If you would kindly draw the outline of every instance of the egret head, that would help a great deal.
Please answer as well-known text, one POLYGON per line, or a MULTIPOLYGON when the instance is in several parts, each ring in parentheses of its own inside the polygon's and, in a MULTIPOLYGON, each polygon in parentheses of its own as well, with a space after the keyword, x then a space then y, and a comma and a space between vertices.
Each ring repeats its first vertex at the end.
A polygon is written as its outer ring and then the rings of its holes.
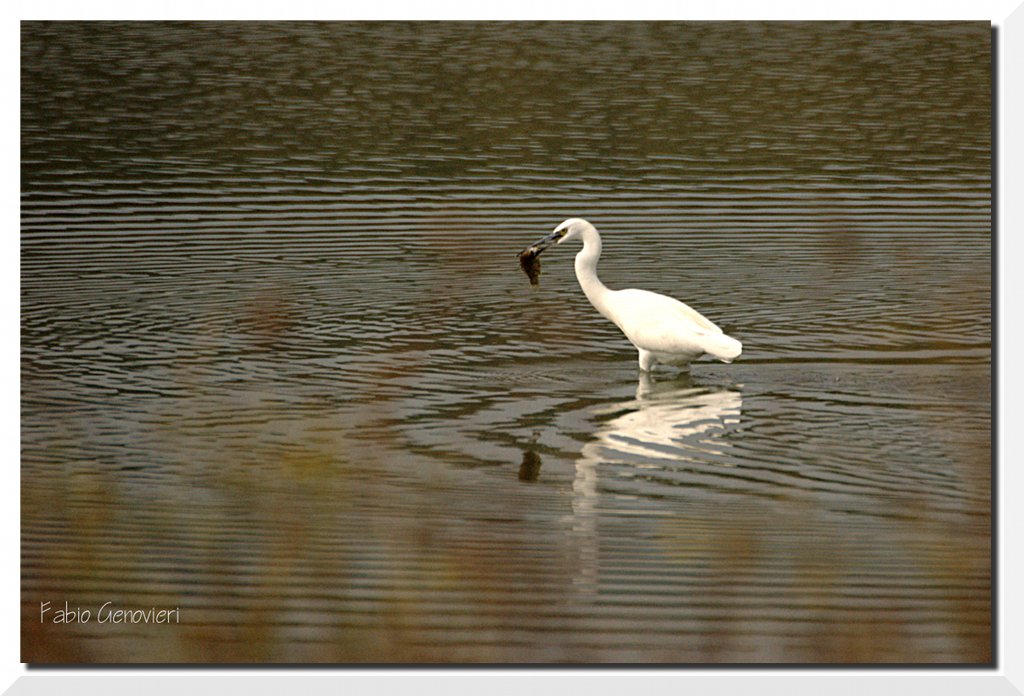
POLYGON ((556 243, 560 243, 579 238, 585 231, 594 229, 592 225, 587 221, 581 218, 569 218, 558 225, 553 231, 552 236, 557 235, 559 236, 556 243))
POLYGON ((538 255, 546 248, 579 238, 586 232, 595 229, 590 223, 581 218, 569 218, 558 225, 551 234, 536 242, 525 250, 524 253, 529 252, 534 256, 538 255))

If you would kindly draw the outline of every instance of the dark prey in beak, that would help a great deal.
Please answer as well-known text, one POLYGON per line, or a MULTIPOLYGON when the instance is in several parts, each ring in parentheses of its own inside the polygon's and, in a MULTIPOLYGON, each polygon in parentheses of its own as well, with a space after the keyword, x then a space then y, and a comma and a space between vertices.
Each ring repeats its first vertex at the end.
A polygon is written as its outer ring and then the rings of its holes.
POLYGON ((541 269, 539 255, 547 248, 558 241, 562 237, 564 233, 558 232, 549 235, 523 250, 519 255, 520 266, 530 279, 531 285, 538 286, 541 269))

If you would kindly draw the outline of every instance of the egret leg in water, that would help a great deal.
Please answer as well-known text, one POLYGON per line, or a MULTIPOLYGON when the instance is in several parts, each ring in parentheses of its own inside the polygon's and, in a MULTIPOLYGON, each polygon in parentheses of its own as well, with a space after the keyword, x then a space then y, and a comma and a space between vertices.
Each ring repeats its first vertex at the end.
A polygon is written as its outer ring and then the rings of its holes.
POLYGON ((580 218, 570 218, 558 225, 553 232, 527 249, 535 256, 551 246, 578 239, 582 241, 584 248, 575 256, 575 272, 581 288, 592 305, 605 317, 616 324, 638 351, 640 369, 648 373, 659 363, 688 369, 690 363, 706 354, 728 364, 742 353, 742 343, 727 335, 717 326, 698 312, 685 304, 668 296, 637 289, 611 290, 602 283, 596 272, 602 246, 600 234, 592 224, 580 218))

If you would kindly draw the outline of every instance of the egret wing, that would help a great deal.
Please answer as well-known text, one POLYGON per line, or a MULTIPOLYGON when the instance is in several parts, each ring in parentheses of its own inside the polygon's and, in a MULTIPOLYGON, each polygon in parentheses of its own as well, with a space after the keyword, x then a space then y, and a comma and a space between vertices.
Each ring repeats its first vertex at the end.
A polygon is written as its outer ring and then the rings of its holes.
POLYGON ((619 291, 619 299, 627 309, 627 314, 649 324, 659 323, 663 324, 679 322, 681 326, 696 333, 723 333, 719 327, 691 307, 671 297, 643 290, 628 289, 619 291))

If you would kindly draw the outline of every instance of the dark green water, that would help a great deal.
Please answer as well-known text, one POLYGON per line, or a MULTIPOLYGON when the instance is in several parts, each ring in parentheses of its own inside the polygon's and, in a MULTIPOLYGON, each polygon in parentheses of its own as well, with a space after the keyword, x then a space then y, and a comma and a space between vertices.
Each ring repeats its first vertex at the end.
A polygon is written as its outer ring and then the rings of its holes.
POLYGON ((841 662, 976 663, 990 661, 991 250, 990 27, 986 24, 54 24, 22 24, 22 659, 29 662, 841 662), (571 215, 589 218, 605 235, 601 276, 610 287, 643 287, 683 299, 745 343, 740 361, 641 377, 630 344, 586 302, 573 277, 571 252, 548 251, 538 289, 518 269, 516 253, 571 215), (95 613, 105 601, 122 608, 180 608, 179 624, 101 625, 95 613), (40 602, 92 610, 91 622, 39 621, 40 602))

